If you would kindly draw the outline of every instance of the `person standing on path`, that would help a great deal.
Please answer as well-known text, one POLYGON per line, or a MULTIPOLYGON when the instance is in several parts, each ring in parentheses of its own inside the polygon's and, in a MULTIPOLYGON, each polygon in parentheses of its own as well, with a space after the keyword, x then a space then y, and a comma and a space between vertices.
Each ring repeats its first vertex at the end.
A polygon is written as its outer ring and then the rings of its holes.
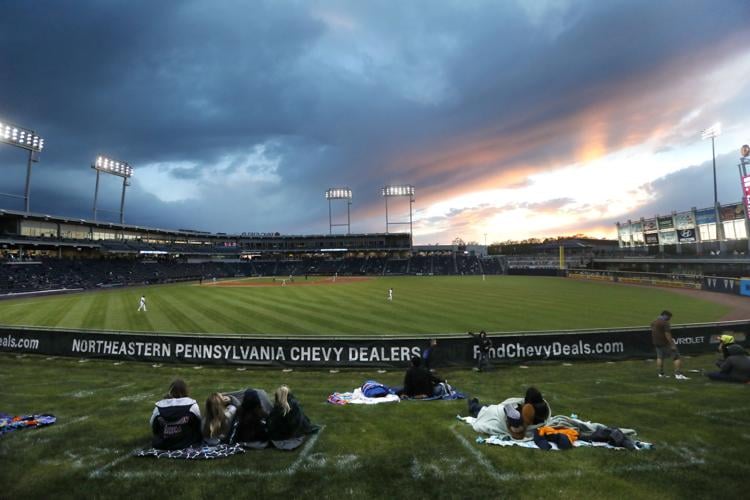
POLYGON ((651 324, 652 342, 655 348, 657 357, 657 366, 659 378, 665 378, 669 376, 664 374, 664 357, 671 357, 673 360, 675 379, 686 380, 689 378, 681 373, 681 361, 679 352, 676 344, 671 334, 671 327, 670 322, 672 315, 671 311, 664 310, 651 324))

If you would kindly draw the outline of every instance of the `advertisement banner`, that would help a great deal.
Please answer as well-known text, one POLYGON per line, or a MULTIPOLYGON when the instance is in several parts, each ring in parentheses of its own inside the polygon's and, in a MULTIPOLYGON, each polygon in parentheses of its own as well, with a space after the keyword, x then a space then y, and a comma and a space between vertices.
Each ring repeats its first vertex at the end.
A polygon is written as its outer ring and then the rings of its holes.
POLYGON ((645 232, 655 231, 658 230, 656 219, 647 219, 643 221, 644 231, 645 232))
POLYGON ((707 224, 712 224, 716 222, 715 210, 712 208, 704 208, 706 209, 696 210, 696 222, 698 225, 707 224))
POLYGON ((685 212, 674 215, 675 222, 675 226, 678 230, 683 229, 689 229, 695 227, 695 219, 692 212, 685 212))
POLYGON ((682 229, 677 231, 677 235, 679 243, 692 243, 697 241, 695 229, 682 229))
POLYGON ((743 194, 743 198, 745 210, 745 214, 750 214, 750 176, 742 176, 743 194))
POLYGON ((678 240, 677 237, 677 233, 674 231, 666 231, 668 232, 664 232, 660 233, 660 237, 662 245, 676 244, 678 240))
POLYGON ((708 291, 733 294, 740 295, 740 280, 737 278, 711 277, 703 277, 703 289, 708 291))
POLYGON ((724 206, 720 207, 720 215, 721 221, 731 221, 739 219, 744 219, 745 215, 744 208, 743 204, 734 204, 732 205, 724 206))
MULTIPOLYGON (((407 367, 412 356, 420 356, 429 343, 427 338, 360 339, 290 338, 255 338, 185 335, 123 334, 103 332, 8 328, 0 328, 0 351, 4 352, 148 362, 272 366, 337 367, 407 367)), ((611 360, 654 357, 649 327, 614 330, 498 335, 489 335, 493 342, 489 359, 495 363, 506 363, 553 360, 611 360)), ((750 321, 738 321, 703 325, 673 326, 672 333, 683 354, 696 354, 716 351, 717 335, 731 331, 738 342, 743 342, 750 331, 750 321)), ((479 356, 479 346, 473 337, 466 335, 438 339, 432 366, 474 366, 479 356)))
POLYGON ((658 228, 661 229, 673 229, 674 227, 674 222, 672 216, 665 216, 663 217, 659 217, 658 220, 658 228))
POLYGON ((645 244, 650 245, 658 245, 659 243, 659 234, 657 233, 646 233, 645 235, 644 233, 644 238, 645 244))

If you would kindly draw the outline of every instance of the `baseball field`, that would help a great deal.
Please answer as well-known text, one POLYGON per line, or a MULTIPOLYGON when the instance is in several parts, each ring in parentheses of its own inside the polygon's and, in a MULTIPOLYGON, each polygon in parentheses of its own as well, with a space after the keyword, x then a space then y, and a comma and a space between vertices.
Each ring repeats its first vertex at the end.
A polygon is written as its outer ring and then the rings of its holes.
MULTIPOLYGON (((383 335, 406 334, 431 335, 483 330, 497 332, 618 327, 647 325, 663 308, 674 312, 673 323, 693 323, 720 320, 731 312, 732 306, 708 300, 696 292, 687 294, 665 289, 619 285, 559 278, 508 276, 449 277, 340 278, 298 278, 289 283, 277 278, 246 279, 121 289, 0 301, 0 324, 131 331, 301 335, 383 335), (137 311, 140 296, 145 294, 147 311, 137 311), (387 301, 388 288, 393 288, 393 301, 387 301)), ((722 294, 703 294, 711 298, 722 298, 722 294)))
MULTIPOLYGON (((341 498, 742 498, 746 493, 750 433, 745 429, 750 385, 709 382, 700 371, 714 369, 715 353, 685 359, 688 380, 658 379, 653 361, 552 363, 506 366, 483 373, 462 369, 439 371, 455 388, 488 404, 521 395, 530 385, 540 388, 555 414, 569 415, 617 427, 634 428, 654 449, 637 451, 579 448, 563 452, 477 444, 477 434, 455 416, 467 414, 466 401, 403 402, 371 406, 334 406, 325 401, 331 392, 351 390, 371 378, 388 385, 401 385, 403 372, 370 370, 254 369, 144 363, 0 354, 0 413, 12 414, 50 413, 58 417, 55 425, 0 435, 0 498, 214 498, 218 497, 341 498), (280 383, 289 385, 314 423, 322 428, 295 451, 257 450, 215 461, 190 461, 133 457, 133 451, 150 445, 149 415, 175 377, 184 378, 201 407, 209 393, 255 387, 273 391, 280 383)), ((283 284, 272 279, 240 280, 136 288, 0 301, 0 324, 31 325, 138 331, 324 335, 437 334, 483 329, 494 332, 646 325, 664 308, 673 310, 675 323, 715 321, 737 312, 737 307, 698 293, 551 278, 476 276, 313 280, 283 284), (137 312, 140 295, 146 295, 147 312, 137 312), (393 302, 387 300, 387 289, 393 288, 393 302)))

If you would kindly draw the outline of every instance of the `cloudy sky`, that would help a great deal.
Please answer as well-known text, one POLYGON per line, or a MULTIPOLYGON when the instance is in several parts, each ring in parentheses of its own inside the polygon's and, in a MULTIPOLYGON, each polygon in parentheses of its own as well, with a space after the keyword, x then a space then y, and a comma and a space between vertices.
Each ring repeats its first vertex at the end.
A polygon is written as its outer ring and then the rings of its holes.
MULTIPOLYGON (((712 205, 711 143, 700 139, 701 130, 721 121, 724 133, 716 143, 720 202, 739 201, 738 149, 750 140, 750 3, 746 0, 654 0, 352 1, 59 1, 4 2, 0 19, 0 119, 33 128, 47 141, 32 178, 32 212, 90 217, 95 177, 89 165, 99 153, 130 162, 136 171, 126 199, 126 222, 150 226, 229 232, 274 231, 290 234, 327 234, 329 206, 322 195, 328 187, 347 186, 353 190, 352 232, 384 232, 385 207, 379 191, 383 185, 409 183, 416 187, 414 243, 447 243, 457 237, 484 242, 579 233, 614 237, 614 221, 712 205)), ((19 193, 23 191, 25 157, 23 151, 0 144, 0 192, 19 193)), ((100 208, 118 210, 121 181, 112 176, 102 181, 100 208)), ((402 198, 388 205, 391 221, 408 220, 408 202, 402 198)), ((334 224, 346 220, 345 204, 333 204, 334 224)), ((0 207, 22 209, 22 201, 2 196, 0 207)))

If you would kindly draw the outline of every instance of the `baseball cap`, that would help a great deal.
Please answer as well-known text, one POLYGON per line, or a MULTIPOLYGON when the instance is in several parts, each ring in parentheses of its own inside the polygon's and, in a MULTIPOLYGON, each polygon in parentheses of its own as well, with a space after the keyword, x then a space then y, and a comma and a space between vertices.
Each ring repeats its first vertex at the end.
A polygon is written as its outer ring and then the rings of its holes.
POLYGON ((724 334, 719 337, 720 341, 724 344, 731 344, 734 342, 734 338, 732 335, 724 334))

